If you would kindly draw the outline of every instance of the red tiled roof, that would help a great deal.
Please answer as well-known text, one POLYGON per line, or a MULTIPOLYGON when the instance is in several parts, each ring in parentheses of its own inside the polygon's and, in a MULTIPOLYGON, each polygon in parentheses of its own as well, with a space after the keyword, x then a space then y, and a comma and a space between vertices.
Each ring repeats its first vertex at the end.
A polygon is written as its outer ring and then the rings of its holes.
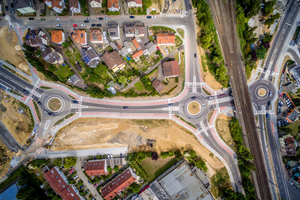
POLYGON ((117 51, 114 51, 110 53, 106 52, 102 57, 102 59, 106 65, 107 65, 109 69, 113 69, 115 66, 119 66, 125 64, 123 60, 120 56, 117 51))
POLYGON ((122 191, 134 182, 136 179, 131 173, 131 168, 129 168, 126 170, 110 182, 102 188, 101 189, 102 197, 103 195, 104 199, 109 200, 113 199, 116 195, 122 191))
POLYGON ((119 5, 119 0, 107 0, 107 7, 108 9, 112 7, 117 8, 119 8, 118 3, 119 5))
POLYGON ((61 193, 60 196, 61 196, 63 200, 80 200, 80 197, 75 193, 74 189, 70 186, 66 187, 61 193))
POLYGON ((175 44, 175 34, 173 33, 158 33, 157 36, 157 44, 175 44))
POLYGON ((72 7, 79 9, 79 4, 78 0, 69 0, 69 8, 73 8, 72 7))
POLYGON ((43 175, 46 180, 56 193, 59 194, 68 186, 67 184, 62 178, 55 168, 53 168, 47 172, 43 175))
POLYGON ((62 42, 62 34, 63 34, 62 30, 52 30, 51 33, 52 42, 57 43, 62 42))
POLYGON ((106 162, 105 160, 101 160, 99 161, 91 161, 87 162, 87 165, 85 171, 88 176, 101 175, 107 174, 106 173, 106 162))
POLYGON ((155 79, 152 83, 153 87, 157 90, 158 94, 161 90, 163 90, 164 87, 162 83, 157 79, 155 79))
POLYGON ((288 137, 283 140, 288 144, 294 144, 294 138, 292 137, 288 137))
POLYGON ((140 45, 137 41, 136 39, 137 38, 133 39, 134 46, 135 46, 137 50, 140 46, 140 45))
POLYGON ((134 58, 136 58, 142 55, 143 55, 144 51, 143 53, 143 50, 138 50, 140 51, 135 51, 132 56, 134 58))
POLYGON ((128 4, 130 2, 136 2, 136 4, 142 4, 142 0, 128 0, 128 4))
POLYGON ((102 34, 100 30, 90 30, 90 35, 89 33, 90 39, 90 41, 102 41, 102 34))
POLYGON ((179 69, 178 62, 176 61, 171 61, 163 63, 164 76, 166 77, 175 76, 179 76, 179 72, 180 74, 179 69))
POLYGON ((52 0, 52 8, 56 7, 60 9, 64 8, 62 7, 64 6, 60 5, 59 4, 61 0, 52 0))

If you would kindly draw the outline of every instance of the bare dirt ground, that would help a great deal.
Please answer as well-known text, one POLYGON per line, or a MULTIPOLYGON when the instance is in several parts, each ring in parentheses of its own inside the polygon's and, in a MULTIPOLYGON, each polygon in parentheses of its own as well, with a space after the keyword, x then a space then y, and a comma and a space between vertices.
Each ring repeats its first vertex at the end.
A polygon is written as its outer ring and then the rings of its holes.
MULTIPOLYGON (((206 56, 205 53, 204 49, 201 48, 200 43, 198 40, 197 44, 198 42, 197 48, 200 55, 198 55, 198 58, 200 66, 201 76, 203 80, 203 82, 207 82, 205 83, 210 86, 210 87, 215 90, 219 90, 223 87, 222 86, 219 82, 218 83, 212 74, 210 73, 208 69, 207 69, 205 73, 202 64, 202 56, 206 56)), ((197 38, 199 38, 199 37, 201 33, 199 26, 197 26, 196 31, 197 38)))
POLYGON ((24 111, 27 115, 23 114, 25 113, 19 114, 17 110, 19 109, 19 102, 12 97, 6 94, 1 90, 0 91, 0 119, 1 121, 6 127, 14 137, 20 145, 24 145, 26 141, 29 137, 31 132, 31 130, 28 125, 31 123, 30 120, 29 113, 26 113, 25 109, 24 111))
POLYGON ((217 131, 222 139, 223 139, 223 141, 235 151, 236 151, 235 143, 231 136, 229 125, 230 121, 231 121, 231 117, 227 117, 227 116, 223 114, 219 114, 217 118, 215 124, 217 131), (230 146, 233 144, 235 146, 230 146))
POLYGON ((129 146, 129 151, 155 151, 159 153, 163 151, 176 150, 186 150, 193 149, 214 169, 218 169, 224 167, 223 163, 214 156, 214 157, 209 156, 211 152, 201 145, 194 135, 171 120, 138 120, 122 119, 100 118, 82 118, 75 121, 62 129, 57 133, 52 150, 57 151, 80 149, 101 148, 110 147, 129 146), (156 140, 152 148, 146 145, 146 139, 152 139, 156 140))
POLYGON ((22 50, 16 33, 14 29, 10 29, 7 27, 3 27, 1 28, 0 29, 0 42, 1 46, 0 51, 0 59, 5 60, 3 61, 8 61, 24 72, 29 75, 31 75, 31 73, 28 65, 24 57, 24 54, 22 50))
POLYGON ((10 168, 10 161, 12 158, 14 154, 15 153, 13 153, 10 151, 8 149, 0 139, 0 145, 5 151, 6 156, 9 157, 5 163, 1 163, 0 170, 0 178, 1 178, 7 173, 9 168, 10 168))
POLYGON ((188 106, 188 110, 191 114, 195 114, 199 113, 201 109, 201 105, 196 101, 189 103, 188 106))
POLYGON ((260 89, 259 89, 258 93, 260 96, 264 96, 266 94, 266 90, 262 88, 260 89))

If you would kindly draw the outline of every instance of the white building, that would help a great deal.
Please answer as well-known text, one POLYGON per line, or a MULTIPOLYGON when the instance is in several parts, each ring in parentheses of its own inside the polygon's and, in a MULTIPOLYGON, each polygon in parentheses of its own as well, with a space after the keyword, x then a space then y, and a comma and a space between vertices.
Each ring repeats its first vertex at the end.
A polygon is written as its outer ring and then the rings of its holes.
POLYGON ((127 0, 127 2, 128 8, 137 7, 142 7, 142 0, 127 0))
POLYGON ((101 8, 102 6, 102 0, 89 0, 90 4, 92 8, 101 8))
POLYGON ((80 13, 81 12, 81 8, 80 4, 78 0, 69 0, 69 8, 72 13, 80 13))

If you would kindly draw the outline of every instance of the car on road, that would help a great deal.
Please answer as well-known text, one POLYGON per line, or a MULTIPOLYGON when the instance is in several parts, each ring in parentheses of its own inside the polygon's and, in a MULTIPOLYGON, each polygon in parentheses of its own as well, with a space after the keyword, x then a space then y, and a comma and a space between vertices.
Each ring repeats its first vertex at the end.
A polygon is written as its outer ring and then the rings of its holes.
POLYGON ((29 18, 29 20, 34 20, 34 18, 29 18))
POLYGON ((93 25, 93 27, 97 25, 95 24, 91 24, 92 27, 93 25))
POLYGON ((15 11, 14 8, 12 8, 12 12, 14 15, 15 11))
POLYGON ((56 24, 57 27, 62 27, 62 25, 60 24, 56 24))
POLYGON ((135 18, 135 16, 130 16, 130 18, 135 18))
POLYGON ((271 71, 270 75, 274 74, 273 73, 273 71, 271 71))
POLYGON ((73 24, 73 27, 78 27, 78 25, 77 24, 73 24))
POLYGON ((104 17, 104 19, 109 19, 109 17, 104 17))
POLYGON ((148 20, 149 19, 153 18, 151 16, 147 16, 148 20))
POLYGON ((97 24, 98 27, 101 27, 101 24, 97 24))
POLYGON ((56 18, 56 20, 60 20, 60 18, 56 18))
POLYGON ((38 105, 42 105, 40 101, 39 100, 38 105))
POLYGON ((123 106, 123 109, 128 109, 128 106, 123 106))
POLYGON ((225 94, 221 94, 220 97, 225 97, 225 94))
POLYGON ((22 91, 26 94, 30 93, 26 90, 24 90, 22 91))
POLYGON ((89 23, 89 20, 84 20, 84 23, 89 23))
POLYGON ((152 18, 157 18, 157 16, 152 16, 152 18))
POLYGON ((7 5, 6 7, 5 5, 5 10, 8 11, 9 10, 7 5))
POLYGON ((205 108, 205 103, 202 104, 203 108, 205 108))
POLYGON ((295 184, 291 181, 288 182, 293 186, 295 184))
POLYGON ((173 103, 169 103, 168 106, 173 106, 173 103))
POLYGON ((209 100, 213 100, 215 98, 213 96, 209 96, 208 98, 209 100))
POLYGON ((81 24, 81 27, 85 27, 85 24, 81 24))
POLYGON ((103 17, 100 17, 99 20, 103 20, 103 17))
POLYGON ((73 100, 72 102, 76 104, 78 104, 78 101, 73 100))
POLYGON ((194 57, 197 58, 197 54, 195 52, 194 57))
POLYGON ((267 68, 264 68, 264 72, 268 71, 267 70, 267 68))
POLYGON ((266 113, 266 118, 269 118, 269 113, 266 113))
POLYGON ((270 90, 269 96, 271 97, 272 96, 272 92, 270 90))
POLYGON ((45 21, 45 18, 41 18, 41 21, 45 21))
POLYGON ((268 101, 268 106, 270 106, 271 102, 272 101, 268 101))
POLYGON ((190 98, 193 100, 197 98, 194 96, 190 98))
POLYGON ((54 114, 52 113, 47 113, 51 116, 54 116, 54 114))
POLYGON ((90 20, 90 17, 87 17, 86 20, 90 20))
POLYGON ((12 2, 11 4, 11 8, 14 8, 14 6, 12 2))

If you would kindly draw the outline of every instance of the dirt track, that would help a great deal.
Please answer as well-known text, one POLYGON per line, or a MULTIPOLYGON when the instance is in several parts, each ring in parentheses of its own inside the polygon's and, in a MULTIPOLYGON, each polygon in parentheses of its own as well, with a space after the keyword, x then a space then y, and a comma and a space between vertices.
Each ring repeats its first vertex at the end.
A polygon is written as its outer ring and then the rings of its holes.
POLYGON ((172 121, 168 120, 133 120, 121 119, 99 118, 81 118, 59 131, 53 145, 52 150, 57 151, 77 149, 103 148, 107 147, 128 146, 130 151, 157 151, 159 154, 161 151, 176 150, 184 150, 193 149, 214 169, 218 169, 224 167, 223 163, 214 156, 214 158, 209 156, 210 152, 196 140, 195 136, 172 121), (157 141, 154 144, 153 148, 146 146, 146 139, 153 139, 157 141), (144 132, 143 130, 139 125, 147 126, 148 129, 144 132))
POLYGON ((5 60, 3 61, 8 61, 24 72, 29 75, 31 75, 31 73, 28 65, 24 57, 24 54, 21 48, 16 32, 12 29, 8 29, 8 27, 3 27, 1 28, 0 29, 0 42, 1 46, 0 51, 0 59, 5 60))

